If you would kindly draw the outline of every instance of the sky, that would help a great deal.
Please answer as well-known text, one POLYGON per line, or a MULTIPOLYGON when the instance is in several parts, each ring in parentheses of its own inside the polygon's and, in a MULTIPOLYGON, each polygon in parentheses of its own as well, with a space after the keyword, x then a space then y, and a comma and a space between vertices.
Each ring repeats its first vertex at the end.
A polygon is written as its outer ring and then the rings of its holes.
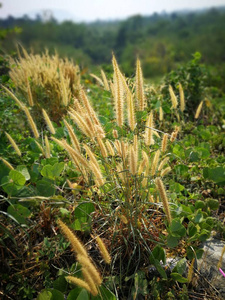
POLYGON ((57 15, 61 10, 61 18, 66 16, 75 21, 86 21, 124 19, 129 16, 137 14, 150 15, 155 12, 160 13, 164 11, 169 12, 187 9, 194 9, 214 7, 218 6, 225 5, 225 0, 150 0, 0 0, 2 6, 0 9, 0 18, 4 18, 10 15, 15 17, 19 17, 25 14, 35 16, 37 12, 42 12, 45 10, 49 10, 56 11, 57 15))

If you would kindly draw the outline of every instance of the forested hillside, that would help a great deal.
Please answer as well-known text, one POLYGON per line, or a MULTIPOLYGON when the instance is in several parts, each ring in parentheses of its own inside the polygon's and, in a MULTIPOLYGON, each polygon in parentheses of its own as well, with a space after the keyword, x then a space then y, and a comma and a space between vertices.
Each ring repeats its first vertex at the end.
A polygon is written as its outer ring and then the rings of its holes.
POLYGON ((2 45, 5 50, 15 50, 15 42, 21 42, 26 49, 32 48, 36 54, 46 48, 48 48, 52 54, 55 50, 63 57, 71 57, 78 63, 85 67, 98 64, 110 65, 112 50, 116 54, 120 63, 127 75, 132 75, 136 57, 139 56, 142 61, 143 69, 145 77, 159 76, 171 70, 179 64, 190 60, 192 54, 197 51, 202 53, 203 61, 210 65, 220 65, 225 59, 225 36, 224 32, 225 24, 225 9, 221 8, 219 9, 212 9, 199 12, 164 14, 154 14, 150 16, 143 16, 137 15, 129 18, 123 21, 110 21, 90 23, 75 23, 68 21, 59 24, 54 18, 44 22, 40 15, 34 21, 25 16, 19 19, 11 17, 0 21, 0 26, 6 28, 12 28, 16 26, 21 28, 22 32, 11 37, 2 45))

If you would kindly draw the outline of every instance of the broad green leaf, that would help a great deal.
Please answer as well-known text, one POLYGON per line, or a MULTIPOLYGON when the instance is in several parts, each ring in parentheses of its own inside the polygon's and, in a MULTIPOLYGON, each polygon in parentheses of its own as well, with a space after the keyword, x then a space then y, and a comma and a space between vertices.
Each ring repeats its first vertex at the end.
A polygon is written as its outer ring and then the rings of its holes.
POLYGON ((167 244, 169 248, 173 248, 177 246, 179 242, 179 238, 177 237, 175 237, 170 234, 167 236, 167 244))
POLYGON ((51 296, 52 298, 52 293, 50 291, 44 290, 38 295, 37 300, 51 300, 52 299, 51 296))
POLYGON ((173 274, 175 271, 175 273, 179 273, 181 275, 185 272, 186 266, 186 258, 182 258, 184 259, 180 259, 177 263, 173 270, 173 274))
POLYGON ((24 165, 20 165, 18 166, 17 166, 16 170, 20 172, 25 178, 26 180, 30 180, 30 175, 28 170, 26 166, 24 165))
POLYGON ((157 261, 162 261, 165 265, 166 260, 166 256, 165 251, 161 246, 158 245, 153 249, 152 254, 154 255, 155 259, 159 260, 157 261))
POLYGON ((62 293, 56 289, 48 289, 48 291, 50 291, 52 295, 51 300, 64 300, 64 296, 63 293, 62 293))
POLYGON ((190 156, 189 154, 189 158, 190 162, 195 162, 199 161, 200 157, 199 159, 200 156, 198 152, 191 151, 190 156))
POLYGON ((41 174, 42 176, 52 180, 54 180, 54 175, 52 171, 53 170, 51 165, 47 164, 49 165, 45 165, 41 171, 41 174))
POLYGON ((45 197, 53 196, 55 192, 55 189, 51 181, 49 181, 46 179, 43 179, 39 180, 36 184, 36 186, 38 193, 39 196, 47 196, 45 197))
POLYGON ((199 200, 195 202, 195 208, 197 209, 201 208, 201 209, 205 207, 205 202, 204 202, 200 200, 199 200))
POLYGON ((194 236, 197 232, 197 230, 196 226, 193 222, 189 222, 187 230, 187 232, 190 237, 194 236))
POLYGON ((64 162, 59 162, 61 163, 57 163, 52 166, 52 172, 54 176, 55 177, 59 177, 64 168, 65 164, 64 162))
POLYGON ((27 224, 27 219, 31 214, 30 210, 29 209, 25 207, 20 204, 13 204, 15 205, 10 205, 7 210, 7 212, 15 218, 18 222, 18 223, 23 224, 27 224))
POLYGON ((200 158, 204 159, 209 157, 210 155, 210 153, 208 149, 201 147, 196 147, 195 149, 199 155, 200 157, 200 158))
POLYGON ((213 181, 218 184, 225 184, 225 168, 221 167, 211 168, 209 168, 208 167, 203 169, 203 174, 204 178, 209 179, 213 181))
POLYGON ((182 185, 176 182, 171 181, 170 184, 170 189, 172 192, 179 193, 185 189, 186 188, 182 185))
POLYGON ((68 295, 67 300, 76 300, 79 295, 83 289, 79 287, 76 288, 70 291, 70 293, 68 295))
POLYGON ((184 226, 182 225, 180 220, 174 219, 173 218, 171 225, 169 226, 169 230, 170 230, 173 236, 181 237, 185 236, 186 232, 186 230, 184 226))
POLYGON ((8 195, 13 196, 17 195, 18 192, 23 186, 16 185, 13 181, 12 183, 11 180, 9 176, 4 176, 1 181, 1 185, 3 189, 8 195))
POLYGON ((67 288, 68 284, 68 282, 66 280, 64 275, 62 275, 58 277, 53 283, 53 288, 61 292, 65 292, 67 288))
POLYGON ((219 207, 219 201, 215 199, 207 199, 206 204, 209 208, 213 210, 217 210, 219 207))
POLYGON ((26 180, 25 176, 20 173, 19 171, 15 170, 11 170, 9 174, 9 177, 13 182, 14 183, 17 185, 23 186, 25 184, 26 180))

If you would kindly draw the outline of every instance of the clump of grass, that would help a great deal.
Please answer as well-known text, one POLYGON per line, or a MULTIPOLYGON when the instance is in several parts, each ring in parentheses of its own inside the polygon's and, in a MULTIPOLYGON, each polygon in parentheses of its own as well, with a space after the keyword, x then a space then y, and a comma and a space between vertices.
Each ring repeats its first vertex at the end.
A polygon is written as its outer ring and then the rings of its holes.
POLYGON ((63 60, 56 54, 51 57, 47 51, 43 54, 28 54, 26 50, 22 48, 23 55, 19 53, 18 59, 10 59, 10 70, 9 75, 19 93, 23 96, 25 104, 31 106, 36 113, 36 118, 39 118, 40 111, 43 107, 54 122, 58 123, 59 121, 66 112, 67 108, 71 101, 71 96, 78 94, 80 87, 80 73, 79 66, 73 64, 73 62, 67 59, 63 60))

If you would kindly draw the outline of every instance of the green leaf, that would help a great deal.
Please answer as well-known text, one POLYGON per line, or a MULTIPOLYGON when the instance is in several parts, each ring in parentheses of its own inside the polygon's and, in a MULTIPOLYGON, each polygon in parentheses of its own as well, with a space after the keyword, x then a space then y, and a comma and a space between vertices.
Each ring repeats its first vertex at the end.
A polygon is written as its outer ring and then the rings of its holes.
POLYGON ((160 246, 158 245, 153 249, 152 254, 154 255, 155 259, 159 260, 157 261, 162 261, 165 265, 166 261, 166 257, 165 250, 160 246))
POLYGON ((190 237, 194 236, 197 232, 197 230, 196 226, 193 222, 189 222, 187 230, 187 232, 190 237))
POLYGON ((200 158, 204 159, 209 157, 210 155, 210 153, 208 149, 201 147, 196 147, 195 149, 198 153, 200 157, 200 158))
POLYGON ((3 189, 8 195, 13 196, 17 195, 18 191, 18 190, 22 188, 22 186, 19 186, 14 183, 15 182, 10 182, 11 180, 9 176, 4 176, 1 181, 1 184, 3 189))
POLYGON ((41 173, 42 176, 47 178, 53 180, 57 177, 59 177, 64 168, 64 164, 65 165, 62 161, 61 163, 55 163, 53 166, 49 164, 46 165, 42 168, 41 173))
POLYGON ((186 232, 186 231, 185 227, 181 224, 181 221, 177 219, 173 219, 171 225, 169 226, 169 230, 170 230, 173 236, 181 237, 185 236, 186 232))
POLYGON ((177 246, 179 242, 179 238, 171 235, 170 233, 167 237, 167 244, 169 248, 173 248, 177 246))
POLYGON ((23 186, 25 184, 26 180, 25 176, 20 173, 20 172, 15 170, 11 170, 9 174, 9 177, 13 182, 14 183, 18 185, 23 186))
POLYGON ((182 185, 176 182, 171 181, 170 184, 170 189, 172 192, 179 193, 185 189, 186 188, 182 185))
POLYGON ((204 202, 200 200, 199 200, 195 202, 195 208, 197 209, 201 208, 201 209, 205 207, 205 202, 204 202))
POLYGON ((175 271, 175 273, 179 273, 181 275, 185 272, 186 266, 186 258, 182 258, 184 259, 179 260, 173 270, 173 274, 175 271))
POLYGON ((72 225, 72 228, 75 230, 89 231, 90 229, 91 218, 90 214, 95 210, 93 203, 87 202, 86 203, 82 203, 77 206, 74 213, 75 221, 72 225))
POLYGON ((202 241, 206 241, 210 236, 210 231, 209 231, 205 229, 201 230, 201 231, 199 235, 199 240, 202 241))
POLYGON ((187 278, 184 278, 181 274, 177 273, 173 273, 172 271, 171 276, 175 281, 176 281, 180 283, 187 283, 188 282, 187 278))
POLYGON ((52 293, 50 291, 44 290, 38 295, 37 300, 51 300, 52 298, 52 293))
POLYGON ((10 205, 7 210, 7 212, 15 218, 18 222, 18 223, 23 224, 27 224, 27 219, 31 214, 30 210, 29 209, 25 207, 20 204, 13 204, 15 205, 10 205))
POLYGON ((76 298, 74 297, 73 299, 70 295, 71 294, 69 294, 68 298, 66 299, 69 300, 76 300, 74 299, 79 300, 89 300, 89 293, 84 289, 80 289, 82 290, 78 289, 81 291, 77 294, 76 298), (70 297, 69 299, 69 295, 70 296, 70 297))
POLYGON ((54 180, 54 175, 52 171, 52 166, 50 165, 46 165, 42 168, 41 173, 42 176, 47 178, 50 179, 54 180))
POLYGON ((189 158, 190 162, 195 162, 199 161, 200 157, 199 159, 199 153, 197 152, 191 151, 190 156, 189 154, 189 158))
POLYGON ((200 211, 198 212, 197 213, 194 219, 195 224, 196 223, 199 223, 203 221, 204 217, 203 219, 203 215, 200 211))
POLYGON ((63 293, 62 293, 59 291, 55 289, 48 289, 48 291, 50 291, 52 295, 51 300, 64 300, 64 296, 63 293))
POLYGON ((50 181, 46 179, 42 179, 42 180, 37 181, 36 186, 38 192, 40 196, 44 196, 46 197, 53 196, 55 192, 55 189, 51 181, 50 181))
POLYGON ((25 178, 26 180, 30 180, 30 175, 28 170, 26 166, 24 165, 20 165, 18 166, 17 166, 16 170, 20 172, 25 178))
POLYGON ((150 259, 150 263, 154 265, 161 276, 165 279, 167 279, 167 275, 164 269, 161 265, 159 261, 154 257, 153 253, 151 253, 149 259, 150 259))
POLYGON ((219 201, 215 199, 207 199, 206 204, 209 208, 213 210, 217 210, 219 207, 219 201))
POLYGON ((62 275, 58 277, 53 283, 53 285, 54 289, 58 290, 62 292, 65 292, 67 288, 68 284, 68 282, 66 280, 64 275, 62 275))
POLYGON ((54 175, 54 177, 59 177, 64 168, 65 164, 64 162, 59 162, 61 163, 57 163, 52 166, 52 172, 54 175))
POLYGON ((203 169, 203 174, 204 178, 209 179, 213 181, 218 184, 225 184, 225 168, 221 167, 211 168, 209 168, 208 167, 203 169))

